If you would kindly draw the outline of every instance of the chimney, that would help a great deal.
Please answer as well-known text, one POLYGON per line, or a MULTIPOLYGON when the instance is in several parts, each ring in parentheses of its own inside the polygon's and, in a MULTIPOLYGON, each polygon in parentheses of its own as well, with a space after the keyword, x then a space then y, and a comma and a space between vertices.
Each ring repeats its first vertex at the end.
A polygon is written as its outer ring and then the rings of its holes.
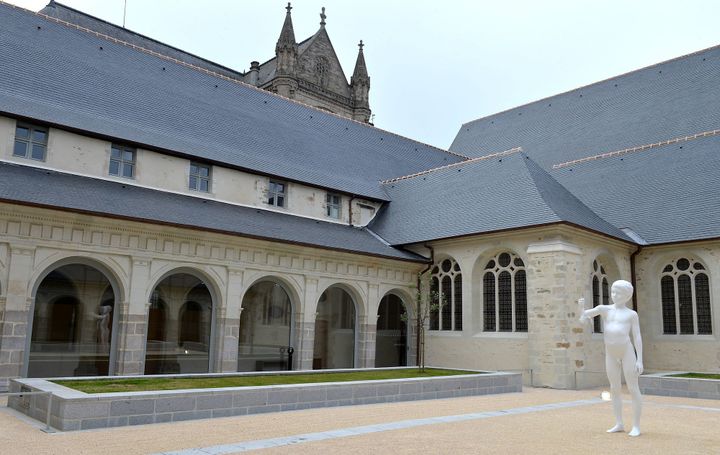
POLYGON ((253 61, 250 63, 249 78, 248 83, 254 86, 258 86, 259 66, 259 62, 257 61, 253 61))

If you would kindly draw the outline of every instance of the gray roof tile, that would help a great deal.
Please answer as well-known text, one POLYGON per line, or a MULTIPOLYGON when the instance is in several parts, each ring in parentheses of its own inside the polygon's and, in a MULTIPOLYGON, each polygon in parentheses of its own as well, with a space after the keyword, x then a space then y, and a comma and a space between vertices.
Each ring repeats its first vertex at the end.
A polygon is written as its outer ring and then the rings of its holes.
POLYGON ((58 209, 154 223, 168 224, 202 230, 350 252, 402 260, 423 261, 419 256, 386 245, 365 229, 321 221, 265 210, 227 204, 199 198, 143 188, 128 184, 73 175, 7 163, 0 163, 0 201, 41 206, 58 209))

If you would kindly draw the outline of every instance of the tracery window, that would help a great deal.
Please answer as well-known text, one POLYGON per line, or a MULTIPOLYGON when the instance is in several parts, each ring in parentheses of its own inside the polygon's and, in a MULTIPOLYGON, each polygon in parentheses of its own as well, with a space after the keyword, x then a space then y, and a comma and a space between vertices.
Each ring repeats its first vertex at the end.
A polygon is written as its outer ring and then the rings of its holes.
MULTIPOLYGON (((605 267, 596 260, 592 263, 593 271, 591 275, 592 291, 592 300, 593 308, 599 305, 609 305, 609 286, 605 267)), ((600 317, 593 318, 594 333, 602 333, 602 321, 600 317)))
POLYGON ((661 297, 664 334, 694 334, 703 335, 712 334, 711 308, 709 278, 704 265, 700 262, 691 258, 680 258, 665 266, 661 273, 661 297))
POLYGON ((445 259, 441 263, 434 266, 431 273, 431 295, 435 301, 432 303, 442 303, 440 307, 430 312, 430 330, 457 331, 462 331, 462 274, 459 264, 455 261, 451 259, 445 259))
POLYGON ((324 57, 320 56, 315 58, 315 66, 314 70, 317 84, 323 88, 327 86, 328 78, 328 60, 324 57))
POLYGON ((484 323, 484 331, 493 332, 527 332, 528 328, 527 307, 527 286, 525 266, 521 258, 511 252, 501 252, 487 263, 483 277, 484 323))

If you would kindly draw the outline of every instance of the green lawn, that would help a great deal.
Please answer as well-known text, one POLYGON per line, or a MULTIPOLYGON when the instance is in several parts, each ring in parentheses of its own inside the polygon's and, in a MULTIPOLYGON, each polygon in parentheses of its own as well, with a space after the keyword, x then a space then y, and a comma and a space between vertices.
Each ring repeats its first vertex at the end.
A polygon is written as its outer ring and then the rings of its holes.
POLYGON ((720 374, 698 373, 685 373, 681 374, 670 375, 670 377, 696 378, 699 379, 713 379, 720 380, 720 374))
POLYGON ((422 374, 416 369, 378 370, 336 373, 320 373, 218 377, 174 378, 145 378, 141 377, 129 379, 72 380, 52 381, 58 384, 87 393, 104 393, 205 388, 239 387, 328 382, 337 382, 394 379, 445 376, 468 374, 477 374, 477 372, 426 368, 422 374))

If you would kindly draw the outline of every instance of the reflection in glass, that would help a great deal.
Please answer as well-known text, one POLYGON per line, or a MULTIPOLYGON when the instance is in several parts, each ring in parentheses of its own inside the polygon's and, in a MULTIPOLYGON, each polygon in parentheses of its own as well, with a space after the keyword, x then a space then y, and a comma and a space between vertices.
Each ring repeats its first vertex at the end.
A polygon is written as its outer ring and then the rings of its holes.
POLYGON ((330 288, 323 293, 319 299, 316 317, 313 362, 313 369, 354 368, 355 335, 355 307, 351 296, 345 291, 339 288, 330 288))
POLYGON ((57 268, 45 277, 40 284, 36 293, 28 367, 28 377, 50 377, 109 375, 111 343, 113 330, 113 313, 115 298, 111 284, 103 273, 92 267, 80 264, 73 264, 57 268))
POLYGON ((186 273, 177 273, 166 278, 157 285, 151 296, 148 323, 145 369, 145 374, 204 373, 209 371, 209 355, 212 321, 212 298, 207 285, 194 276, 186 273))
POLYGON ((376 336, 376 343, 375 366, 380 367, 407 366, 407 336, 406 323, 401 316, 406 313, 404 307, 402 300, 396 295, 390 294, 382 298, 379 306, 378 313, 376 336))
POLYGON ((291 310, 291 303, 287 292, 277 283, 266 281, 253 285, 247 292, 243 299, 239 335, 238 360, 238 371, 254 371, 283 370, 287 369, 287 349, 290 344, 291 310))

